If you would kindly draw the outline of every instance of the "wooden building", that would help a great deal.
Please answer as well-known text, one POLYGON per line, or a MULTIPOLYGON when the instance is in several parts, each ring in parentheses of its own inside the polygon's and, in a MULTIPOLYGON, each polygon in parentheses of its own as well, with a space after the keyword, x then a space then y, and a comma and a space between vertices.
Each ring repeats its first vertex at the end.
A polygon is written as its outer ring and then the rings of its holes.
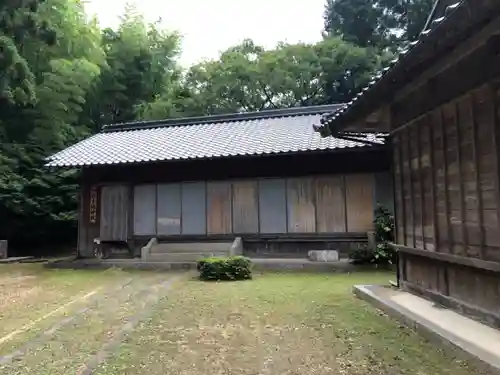
POLYGON ((354 99, 338 112, 325 116, 316 128, 323 136, 338 136, 364 131, 381 131, 390 133, 390 140, 395 197, 397 239, 394 246, 400 251, 399 282, 401 287, 420 294, 479 318, 490 324, 500 326, 500 29, 500 0, 480 0, 442 1, 437 3, 419 40, 411 44, 354 99))
POLYGON ((349 247, 352 242, 365 242, 367 234, 372 228, 374 206, 377 200, 389 206, 393 203, 391 178, 389 172, 390 158, 384 145, 384 139, 374 134, 351 137, 322 139, 311 126, 339 106, 333 105, 251 113, 112 125, 104 128, 101 132, 49 158, 48 167, 82 168, 78 251, 81 257, 92 257, 95 240, 126 243, 138 255, 142 246, 152 238, 167 242, 187 241, 192 242, 231 241, 236 237, 242 237, 247 254, 290 256, 303 256, 308 249, 349 247))

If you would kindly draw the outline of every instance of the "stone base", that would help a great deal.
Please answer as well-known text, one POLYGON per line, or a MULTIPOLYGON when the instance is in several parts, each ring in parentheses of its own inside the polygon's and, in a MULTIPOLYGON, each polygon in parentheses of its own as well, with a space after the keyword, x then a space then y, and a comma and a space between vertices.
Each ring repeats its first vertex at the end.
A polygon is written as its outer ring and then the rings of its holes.
POLYGON ((310 261, 317 262, 332 262, 339 261, 339 252, 335 250, 312 250, 308 252, 308 258, 310 261))

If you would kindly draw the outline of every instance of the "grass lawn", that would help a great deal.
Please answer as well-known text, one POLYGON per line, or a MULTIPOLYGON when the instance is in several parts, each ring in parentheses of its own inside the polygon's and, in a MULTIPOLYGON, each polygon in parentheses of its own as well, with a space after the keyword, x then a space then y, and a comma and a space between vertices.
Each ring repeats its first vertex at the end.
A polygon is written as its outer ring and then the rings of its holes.
POLYGON ((70 375, 197 374, 280 374, 413 375, 470 375, 479 373, 465 363, 448 356, 416 334, 403 327, 352 295, 352 284, 385 283, 394 278, 393 274, 366 272, 351 274, 263 274, 250 281, 217 283, 196 281, 192 273, 179 274, 150 272, 45 270, 41 265, 0 265, 0 374, 70 375))
POLYGON ((374 375, 429 374, 471 375, 479 373, 462 361, 451 358, 416 334, 402 327, 364 302, 352 296, 352 284, 387 283, 394 275, 382 273, 361 273, 356 274, 307 275, 303 274, 265 274, 252 281, 232 283, 205 283, 194 280, 186 280, 157 305, 151 318, 143 322, 125 341, 110 360, 100 367, 96 373, 100 375, 135 374, 321 374, 374 375))

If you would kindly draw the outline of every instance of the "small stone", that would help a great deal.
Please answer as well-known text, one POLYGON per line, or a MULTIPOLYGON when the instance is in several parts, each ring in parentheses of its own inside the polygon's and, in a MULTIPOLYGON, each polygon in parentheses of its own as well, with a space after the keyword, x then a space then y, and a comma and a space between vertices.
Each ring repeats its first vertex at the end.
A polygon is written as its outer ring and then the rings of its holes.
POLYGON ((339 252, 335 250, 312 250, 308 252, 308 258, 310 261, 319 262, 332 262, 339 261, 339 252))

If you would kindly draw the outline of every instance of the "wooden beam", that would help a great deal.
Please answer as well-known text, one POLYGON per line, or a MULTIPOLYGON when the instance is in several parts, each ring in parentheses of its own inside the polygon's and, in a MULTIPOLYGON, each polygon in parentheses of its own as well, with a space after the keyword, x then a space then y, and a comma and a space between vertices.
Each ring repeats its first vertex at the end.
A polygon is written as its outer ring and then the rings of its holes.
MULTIPOLYGON (((434 251, 440 251, 439 242, 439 238, 438 227, 437 223, 438 219, 436 201, 436 185, 435 172, 436 174, 435 166, 434 143, 434 139, 433 124, 428 123, 429 135, 429 153, 431 176, 431 186, 432 208, 433 231, 434 241, 434 251)), ((427 118, 430 123, 432 116, 428 114, 427 118)))
POLYGON ((417 256, 449 263, 456 264, 473 268, 496 272, 500 273, 500 263, 497 262, 487 261, 475 258, 465 257, 456 255, 429 251, 396 244, 391 244, 391 246, 400 252, 417 256))
POLYGON ((462 154, 461 145, 462 141, 460 131, 460 125, 459 105, 460 101, 456 101, 454 104, 455 114, 455 128, 457 143, 456 148, 456 152, 458 172, 459 182, 458 180, 459 192, 460 205, 461 225, 461 229, 463 244, 463 248, 466 255, 468 252, 468 233, 466 223, 466 216, 465 211, 466 207, 465 202, 464 186, 463 177, 462 154))
POLYGON ((469 97, 471 108, 471 115, 473 123, 472 126, 472 140, 473 162, 474 175, 476 188, 477 209, 479 232, 480 230, 480 244, 479 255, 481 259, 484 259, 485 245, 484 211, 483 208, 483 194, 480 176, 480 169, 478 145, 478 127, 476 115, 477 115, 474 97, 471 93, 469 97))

